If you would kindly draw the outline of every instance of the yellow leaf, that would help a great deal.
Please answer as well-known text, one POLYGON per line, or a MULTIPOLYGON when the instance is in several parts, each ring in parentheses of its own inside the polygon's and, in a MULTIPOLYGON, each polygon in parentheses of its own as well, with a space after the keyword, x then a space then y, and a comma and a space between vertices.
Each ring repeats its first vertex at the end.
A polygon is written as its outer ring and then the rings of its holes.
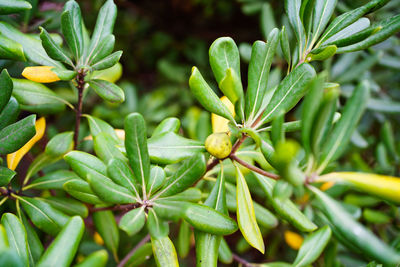
POLYGON ((341 181, 346 182, 361 191, 392 201, 396 203, 400 203, 400 178, 396 177, 381 175, 370 173, 344 172, 334 172, 318 177, 315 182, 341 181))
POLYGON ((294 232, 287 230, 284 233, 284 238, 289 247, 290 247, 295 250, 299 250, 303 242, 304 238, 300 235, 294 232))
POLYGON ((50 83, 55 82, 60 80, 56 73, 54 73, 51 69, 55 68, 52 66, 35 66, 33 67, 27 67, 23 70, 22 75, 24 77, 29 80, 40 83, 50 83))
POLYGON ((99 245, 104 245, 104 242, 102 238, 98 233, 99 232, 95 232, 93 238, 94 238, 94 242, 99 245))
POLYGON ((326 182, 321 185, 320 190, 325 191, 332 187, 335 183, 334 181, 328 181, 330 182, 326 182))
MULTIPOLYGON (((229 120, 217 115, 213 113, 212 112, 211 117, 212 127, 213 133, 225 132, 229 132, 229 128, 228 126, 229 120)), ((232 115, 235 116, 235 113, 234 106, 226 96, 224 96, 219 99, 223 102, 223 103, 226 107, 227 106, 232 115)))
POLYGON ((7 154, 7 164, 9 169, 14 170, 15 170, 18 165, 18 164, 25 154, 32 148, 34 144, 40 140, 43 136, 45 131, 46 126, 46 122, 44 117, 43 117, 39 119, 38 119, 35 124, 36 134, 22 147, 17 151, 11 154, 7 154))

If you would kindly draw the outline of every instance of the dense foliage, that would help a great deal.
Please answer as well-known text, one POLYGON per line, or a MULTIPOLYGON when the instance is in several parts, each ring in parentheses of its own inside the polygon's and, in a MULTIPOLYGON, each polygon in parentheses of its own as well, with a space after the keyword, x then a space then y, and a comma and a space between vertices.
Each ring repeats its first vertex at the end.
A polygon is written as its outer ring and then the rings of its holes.
MULTIPOLYGON (((132 2, 120 1, 123 20, 117 20, 117 6, 113 0, 93 1, 91 9, 99 9, 96 20, 74 0, 65 3, 16 0, 0 0, 0 177, 0 266, 163 266, 216 266, 220 264, 250 266, 400 266, 400 134, 397 130, 400 124, 399 62, 400 1, 375 0, 359 3, 333 0, 239 1, 189 1, 181 6, 183 13, 196 7, 198 15, 211 21, 220 14, 222 23, 241 7, 243 17, 259 17, 261 38, 250 45, 244 37, 238 46, 232 37, 218 37, 208 46, 207 42, 196 37, 178 41, 164 32, 156 32, 149 43, 138 37, 137 44, 132 44, 131 35, 148 29, 147 21, 139 16, 130 21, 132 2), (155 72, 154 81, 140 80, 140 70, 135 63, 155 72), (118 81, 122 74, 122 65, 137 81, 118 81), (152 88, 143 94, 138 94, 138 87, 152 88), (132 51, 132 45, 142 52, 132 51), (130 51, 121 58, 123 50, 130 51), (122 49, 115 52, 114 45, 122 49)), ((154 3, 155 11, 165 8, 164 4, 154 3)))

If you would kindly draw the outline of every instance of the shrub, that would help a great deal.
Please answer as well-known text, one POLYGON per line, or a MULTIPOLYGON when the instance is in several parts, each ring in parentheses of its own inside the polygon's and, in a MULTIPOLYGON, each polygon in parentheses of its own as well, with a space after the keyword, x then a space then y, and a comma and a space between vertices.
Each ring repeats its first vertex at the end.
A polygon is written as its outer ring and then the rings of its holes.
MULTIPOLYGON (((385 110, 370 98, 375 85, 373 78, 358 78, 384 55, 373 47, 400 31, 400 15, 379 20, 370 25, 368 14, 377 12, 388 0, 374 0, 334 17, 337 0, 285 0, 286 27, 269 29, 266 41, 255 41, 251 47, 239 49, 231 37, 220 37, 209 48, 209 63, 222 97, 210 86, 197 67, 193 67, 188 83, 192 94, 205 110, 188 112, 184 128, 177 117, 165 118, 155 127, 149 129, 143 116, 122 103, 129 90, 115 83, 121 74, 121 51, 113 52, 115 40, 113 31, 118 9, 112 0, 107 0, 101 8, 91 36, 84 23, 79 5, 73 0, 65 3, 60 20, 62 37, 41 27, 39 36, 21 32, 16 26, 22 16, 26 26, 32 14, 31 4, 23 0, 0 2, 0 14, 19 13, 0 23, 0 58, 6 59, 13 73, 27 79, 11 78, 5 68, 0 74, 0 155, 0 187, 2 215, 0 229, 0 265, 5 266, 93 266, 117 265, 124 266, 151 265, 150 255, 158 266, 179 266, 178 259, 187 257, 192 245, 191 236, 194 232, 195 259, 197 266, 217 266, 217 261, 230 265, 234 260, 245 266, 309 266, 315 262, 319 267, 362 264, 392 266, 400 265, 399 228, 400 179, 391 175, 399 171, 390 164, 398 164, 399 152, 390 122, 382 123, 380 138, 376 146, 378 165, 374 170, 360 158, 351 158, 350 140, 361 148, 366 141, 359 132, 358 127, 367 108, 370 116, 381 116, 385 110), (121 109, 123 129, 115 129, 110 123, 84 111, 95 94, 105 101, 103 105, 121 109), (348 56, 369 49, 360 66, 350 66, 348 56), (273 70, 278 61, 288 69, 281 80, 273 70), (241 72, 241 57, 249 62, 246 83, 241 72), (231 251, 234 247, 241 254, 254 247, 249 261, 231 251), (268 263, 249 263, 266 261, 260 255, 268 251, 268 263), (342 253, 361 258, 343 260, 342 253), (277 254, 273 247, 291 249, 277 254), (344 54, 330 67, 338 54, 344 54), (342 93, 340 85, 350 88, 342 93), (212 133, 208 132, 210 116, 212 133), (25 163, 26 155, 33 160, 25 163), (75 113, 74 123, 69 119, 75 113)), ((263 5, 262 13, 272 14, 269 5, 263 5)))

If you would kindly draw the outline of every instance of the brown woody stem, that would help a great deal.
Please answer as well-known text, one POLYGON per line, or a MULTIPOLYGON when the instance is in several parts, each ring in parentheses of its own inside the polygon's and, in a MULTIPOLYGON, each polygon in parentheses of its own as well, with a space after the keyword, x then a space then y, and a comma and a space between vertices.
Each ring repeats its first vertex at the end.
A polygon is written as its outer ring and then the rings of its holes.
POLYGON ((142 203, 132 203, 134 204, 119 205, 106 207, 90 208, 90 212, 107 211, 105 210, 118 211, 127 211, 138 208, 142 206, 142 203))
POLYGON ((255 172, 270 178, 275 179, 279 179, 279 176, 273 173, 268 172, 261 169, 242 160, 235 155, 230 155, 230 158, 235 161, 242 165, 243 166, 255 172))
POLYGON ((252 264, 246 260, 237 255, 238 254, 233 253, 232 255, 234 260, 246 267, 250 267, 254 265, 252 264))
POLYGON ((78 139, 80 127, 80 121, 82 113, 82 104, 83 92, 85 83, 84 79, 86 74, 83 70, 79 70, 78 74, 76 78, 77 85, 76 87, 78 91, 78 101, 76 109, 75 129, 74 132, 74 148, 75 150, 78 144, 78 139))

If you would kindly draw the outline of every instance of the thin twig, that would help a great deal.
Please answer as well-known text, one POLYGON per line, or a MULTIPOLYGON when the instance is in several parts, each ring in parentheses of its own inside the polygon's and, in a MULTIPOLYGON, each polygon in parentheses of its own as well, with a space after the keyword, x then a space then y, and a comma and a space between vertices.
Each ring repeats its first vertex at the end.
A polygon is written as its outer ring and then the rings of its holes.
POLYGON ((253 266, 251 263, 237 255, 238 254, 233 253, 232 255, 234 260, 246 267, 250 267, 253 266))
POLYGON ((235 161, 242 165, 243 166, 251 170, 267 177, 269 177, 273 179, 279 179, 279 176, 273 173, 268 172, 261 169, 242 160, 235 155, 230 155, 230 158, 235 161))
POLYGON ((133 248, 120 262, 117 266, 118 267, 123 267, 137 250, 146 243, 150 240, 150 235, 148 234, 134 247, 133 248))
POLYGON ((113 211, 127 211, 138 208, 142 206, 142 203, 134 203, 132 204, 120 205, 105 207, 90 208, 89 211, 92 212, 104 211, 108 210, 113 211))
POLYGON ((74 139, 74 148, 75 150, 78 144, 78 139, 80 127, 80 121, 82 113, 82 103, 83 93, 85 82, 84 80, 85 76, 85 72, 81 71, 79 71, 79 72, 76 79, 77 85, 76 87, 78 91, 78 101, 76 109, 76 118, 75 122, 74 139))

